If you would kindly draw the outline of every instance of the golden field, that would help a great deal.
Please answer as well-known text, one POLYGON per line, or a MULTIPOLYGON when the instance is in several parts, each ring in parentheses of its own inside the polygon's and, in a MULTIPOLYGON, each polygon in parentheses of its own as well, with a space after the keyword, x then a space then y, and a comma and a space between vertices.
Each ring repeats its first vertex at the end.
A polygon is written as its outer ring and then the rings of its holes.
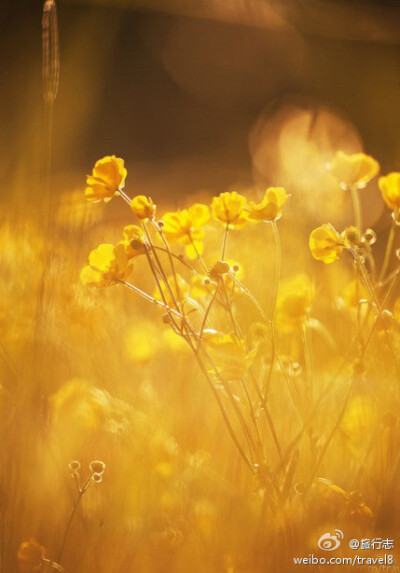
MULTIPOLYGON (((394 538, 398 529, 399 371, 399 266, 395 249, 400 198, 399 174, 379 177, 379 188, 393 232, 378 237, 360 221, 338 231, 325 220, 309 235, 291 207, 295 195, 280 187, 267 188, 266 194, 227 192, 177 210, 132 193, 123 160, 109 155, 98 161, 81 192, 65 195, 55 209, 53 228, 38 224, 37 212, 19 219, 4 210, 1 229, 3 298, 2 303, 2 444, 1 504, 3 521, 13 525, 3 532, 3 563, 25 572, 44 570, 91 571, 251 572, 292 570, 294 557, 319 552, 316 542, 322 533, 340 528, 348 538, 394 538), (388 242, 385 261, 375 262, 374 252, 380 241, 388 242)), ((348 155, 338 152, 328 167, 327 177, 347 201, 352 193, 357 216, 366 186, 378 174, 379 164, 364 154, 348 155)), ((335 555, 349 555, 345 545, 335 555)))
MULTIPOLYGON (((0 142, 2 154, 0 220, 0 441, 0 573, 285 573, 316 564, 315 570, 373 571, 398 569, 400 517, 400 178, 395 118, 391 137, 378 124, 392 124, 390 109, 397 106, 395 83, 396 58, 385 43, 395 45, 397 28, 383 11, 369 10, 365 20, 330 31, 322 10, 318 23, 330 40, 312 39, 303 10, 280 3, 240 2, 235 10, 212 0, 201 8, 173 1, 167 9, 158 2, 122 0, 114 13, 110 2, 97 2, 85 7, 74 0, 61 7, 64 42, 59 42, 56 0, 43 2, 41 64, 31 69, 36 82, 41 67, 40 105, 31 99, 33 88, 22 99, 25 112, 11 124, 10 158, 5 137, 0 142), (367 33, 380 44, 372 61, 380 64, 378 81, 363 69, 355 74, 354 117, 371 117, 371 128, 359 128, 344 112, 340 81, 324 100, 323 91, 342 67, 340 52, 330 68, 323 65, 324 44, 350 54, 349 45, 367 33), (132 53, 123 48, 129 35, 134 41, 132 53), (368 150, 376 130, 377 148, 368 150)), ((26 71, 20 62, 10 73, 11 95, 26 71)), ((328 12, 340 24, 346 21, 347 8, 330 6, 328 12)))

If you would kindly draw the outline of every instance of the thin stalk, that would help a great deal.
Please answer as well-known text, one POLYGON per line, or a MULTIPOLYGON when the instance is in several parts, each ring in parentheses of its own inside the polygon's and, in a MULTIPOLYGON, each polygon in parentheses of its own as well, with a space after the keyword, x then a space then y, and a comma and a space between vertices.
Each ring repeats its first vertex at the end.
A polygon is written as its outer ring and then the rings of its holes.
POLYGON ((392 273, 391 280, 392 281, 389 286, 385 295, 385 297, 382 304, 383 308, 386 308, 388 302, 389 302, 393 292, 394 291, 400 276, 400 268, 396 271, 398 272, 392 273))
POLYGON ((353 209, 356 229, 357 228, 361 234, 362 230, 362 213, 360 200, 359 196, 359 192, 356 186, 355 187, 354 185, 350 187, 351 196, 353 207, 353 209))
POLYGON ((252 472, 252 465, 250 461, 246 455, 238 439, 232 426, 218 391, 213 382, 208 371, 201 358, 199 353, 199 349, 194 346, 189 338, 186 339, 194 354, 196 359, 202 372, 205 377, 208 384, 217 402, 219 408, 223 417, 225 424, 230 435, 240 455, 247 466, 252 472))
POLYGON ((223 292, 226 303, 226 309, 229 315, 236 337, 241 340, 243 339, 243 335, 240 326, 234 316, 231 304, 229 299, 224 280, 222 277, 219 281, 219 285, 223 286, 222 287, 222 292, 223 292))
POLYGON ((153 256, 155 260, 155 264, 152 259, 146 247, 146 252, 149 264, 153 272, 160 294, 166 304, 165 296, 163 292, 156 273, 154 269, 158 269, 165 285, 177 310, 180 310, 178 303, 164 271, 159 258, 155 249, 149 232, 146 225, 143 222, 142 227, 144 231, 149 245, 153 256), (156 263, 157 267, 154 267, 156 263))
POLYGON ((310 390, 311 403, 313 400, 313 385, 312 368, 311 351, 309 338, 309 334, 307 326, 307 322, 301 328, 303 348, 305 364, 306 378, 308 382, 309 392, 310 390))
POLYGON ((264 460, 264 451, 262 443, 261 435, 259 430, 257 420, 254 409, 252 401, 244 378, 240 379, 244 393, 248 404, 250 417, 255 431, 256 437, 257 446, 263 460, 264 460))
POLYGON ((243 432, 246 438, 248 445, 252 463, 259 460, 254 460, 253 451, 256 455, 257 449, 254 443, 252 434, 251 433, 241 410, 237 403, 237 402, 228 383, 224 381, 222 376, 209 353, 203 348, 203 351, 214 371, 221 385, 222 385, 228 396, 234 411, 238 419, 243 432))
POLYGON ((400 268, 398 268, 392 272, 381 282, 376 286, 381 287, 383 287, 390 283, 395 279, 397 278, 397 277, 400 273, 400 268))
POLYGON ((117 194, 118 195, 130 206, 132 200, 131 199, 123 190, 119 190, 117 194))
POLYGON ((174 263, 169 245, 162 231, 152 219, 151 223, 156 230, 161 238, 165 247, 166 252, 167 252, 171 268, 172 276, 173 274, 175 286, 181 309, 183 308, 182 304, 182 300, 181 293, 179 288, 177 279, 177 275, 174 263))
POLYGON ((263 309, 260 304, 256 298, 251 292, 233 273, 229 272, 228 274, 232 279, 238 286, 240 289, 249 299, 254 305, 260 314, 261 317, 266 321, 267 321, 267 317, 263 309))
POLYGON ((396 229, 396 224, 393 218, 387 244, 383 262, 381 270, 379 276, 379 282, 383 281, 389 264, 392 252, 395 237, 396 229))
POLYGON ((124 285, 131 290, 132 290, 138 294, 147 301, 156 305, 167 311, 167 312, 172 314, 181 320, 183 319, 183 315, 181 313, 170 307, 165 303, 156 299, 129 282, 123 281, 119 282, 124 285))
POLYGON ((256 381, 255 377, 251 374, 251 379, 255 388, 257 394, 265 413, 267 420, 275 446, 279 456, 280 460, 282 460, 282 450, 270 410, 268 405, 256 381))
MULTIPOLYGON (((248 403, 250 416, 255 430, 256 434, 257 445, 262 453, 262 443, 256 418, 252 402, 244 379, 240 378, 243 387, 246 398, 248 403)), ((227 306, 228 313, 230 317, 235 334, 238 339, 242 340, 243 336, 241 331, 240 326, 234 316, 231 304, 229 300, 224 280, 221 277, 220 283, 223 288, 223 293, 224 293, 227 306)), ((248 350, 246 346, 246 353, 248 350)))
POLYGON ((224 233, 222 245, 221 258, 223 260, 224 260, 226 251, 227 241, 229 229, 229 223, 226 223, 224 233))
POLYGON ((85 486, 79 490, 78 496, 75 502, 69 517, 62 541, 56 560, 57 564, 61 562, 62 557, 66 543, 71 527, 79 505, 82 498, 87 489, 88 482, 86 482, 85 486))
MULTIPOLYGON (((329 382, 328 387, 330 391, 321 393, 313 405, 312 409, 307 419, 298 433, 293 439, 288 447, 287 447, 280 467, 283 466, 294 447, 296 447, 301 437, 312 424, 316 413, 320 409, 323 402, 329 399, 334 392, 340 393, 341 389, 334 386, 334 383, 345 365, 348 363, 348 356, 346 355, 336 372, 329 382)), ((373 334, 378 324, 379 318, 377 315, 366 339, 362 344, 360 351, 359 358, 362 359, 366 351, 367 350, 373 334)), ((350 350, 349 355, 353 354, 354 346, 360 342, 357 337, 350 350)), ((342 386, 344 388, 352 377, 346 379, 342 386)))
POLYGON ((210 312, 213 304, 216 298, 217 293, 217 289, 216 287, 210 299, 210 301, 205 312, 201 326, 200 330, 199 339, 199 346, 202 340, 202 337, 208 318, 210 312))
POLYGON ((276 258, 275 265, 275 276, 273 294, 271 302, 270 315, 270 326, 271 348, 271 360, 267 378, 265 385, 265 394, 268 394, 276 355, 276 340, 275 329, 276 309, 280 276, 281 270, 282 255, 280 238, 278 228, 275 221, 271 222, 275 247, 276 258))
POLYGON ((208 276, 208 270, 203 258, 198 249, 192 237, 190 235, 191 244, 203 268, 203 269, 208 276))
POLYGON ((311 475, 307 483, 303 492, 303 496, 307 493, 310 488, 324 457, 342 421, 344 415, 351 395, 353 390, 356 378, 354 378, 349 386, 338 417, 325 443, 316 463, 314 467, 311 475))

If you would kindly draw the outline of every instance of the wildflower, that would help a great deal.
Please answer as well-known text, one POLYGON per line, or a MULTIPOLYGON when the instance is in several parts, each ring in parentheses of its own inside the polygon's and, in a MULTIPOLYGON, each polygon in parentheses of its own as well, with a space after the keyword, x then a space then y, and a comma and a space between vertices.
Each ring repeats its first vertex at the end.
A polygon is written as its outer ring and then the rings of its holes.
POLYGON ((17 556, 19 569, 20 573, 34 573, 40 571, 42 567, 43 561, 45 557, 45 549, 38 543, 33 539, 29 540, 31 541, 23 542, 19 547, 17 556))
POLYGON ((123 246, 128 259, 131 259, 145 253, 146 251, 145 233, 139 226, 135 225, 129 225, 124 228, 123 232, 124 240, 118 243, 123 246))
POLYGON ((81 281, 84 285, 100 287, 113 285, 127 278, 132 270, 132 266, 129 261, 123 245, 101 244, 96 249, 92 250, 89 256, 89 264, 82 269, 80 276, 81 281))
POLYGON ((347 190, 352 187, 360 189, 364 188, 369 182, 378 172, 380 167, 378 162, 370 156, 363 153, 347 154, 339 150, 334 157, 329 167, 331 173, 338 181, 341 188, 347 190))
POLYGON ((132 199, 130 206, 132 210, 139 220, 145 222, 150 219, 154 219, 156 211, 156 206, 153 202, 151 198, 142 195, 138 195, 132 199))
POLYGON ((266 190, 264 198, 260 203, 256 204, 250 201, 246 208, 249 219, 257 221, 277 221, 282 215, 282 208, 290 196, 288 195, 283 187, 271 187, 266 190))
POLYGON ((385 176, 379 177, 378 184, 384 200, 388 207, 394 211, 399 211, 400 207, 400 172, 392 172, 385 176))
POLYGON ((203 252, 203 244, 204 232, 202 228, 210 219, 210 212, 208 206, 201 204, 195 204, 187 209, 179 210, 175 212, 170 212, 165 214, 162 219, 163 223, 163 233, 167 239, 186 245, 185 249, 188 257, 194 259, 203 252))
POLYGON ((117 157, 114 155, 103 158, 96 162, 91 176, 87 176, 87 186, 85 192, 86 199, 92 202, 97 202, 102 200, 106 203, 111 201, 112 197, 118 193, 118 191, 123 189, 127 173, 125 168, 123 159, 117 157))
POLYGON ((244 209, 247 201, 245 197, 234 191, 230 192, 221 193, 218 197, 214 197, 212 201, 211 208, 214 218, 233 227, 240 227, 248 222, 248 215, 244 209))
POLYGON ((281 283, 280 289, 277 301, 277 321, 282 330, 291 330, 303 324, 310 310, 314 294, 314 287, 308 276, 304 274, 299 274, 281 283))
POLYGON ((325 224, 313 230, 309 239, 309 247, 314 258, 327 264, 333 262, 339 258, 343 250, 344 246, 340 235, 331 224, 325 224))

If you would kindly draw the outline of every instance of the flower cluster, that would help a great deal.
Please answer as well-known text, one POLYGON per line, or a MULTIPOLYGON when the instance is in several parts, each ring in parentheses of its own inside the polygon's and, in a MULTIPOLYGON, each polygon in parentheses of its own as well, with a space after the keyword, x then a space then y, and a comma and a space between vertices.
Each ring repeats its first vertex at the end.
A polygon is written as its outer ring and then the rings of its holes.
MULTIPOLYGON (((316 281, 303 271, 281 280, 281 253, 279 223, 290 196, 283 187, 268 187, 259 203, 235 191, 222 192, 209 203, 196 203, 186 208, 160 213, 152 199, 144 195, 130 197, 123 188, 126 176, 123 160, 110 155, 97 162, 88 183, 92 191, 86 191, 88 199, 108 201, 117 194, 128 206, 137 219, 123 229, 121 240, 116 244, 101 244, 89 254, 89 264, 82 269, 80 277, 84 285, 102 287, 120 284, 162 311, 164 323, 176 340, 180 340, 192 353, 215 398, 228 431, 239 454, 254 476, 263 474, 262 487, 271 486, 271 473, 265 462, 266 441, 271 442, 278 460, 284 460, 282 446, 268 402, 269 390, 273 380, 280 375, 287 385, 295 407, 303 421, 310 416, 306 404, 313 403, 315 393, 313 377, 313 330, 330 348, 335 347, 335 342, 326 326, 315 317, 316 281), (267 248, 271 276, 268 303, 261 302, 244 282, 242 263, 228 258, 233 234, 239 234, 263 221, 272 242, 267 248), (153 286, 143 291, 131 278, 134 260, 142 257, 153 286), (246 315, 255 317, 248 331, 242 326, 246 315), (268 441, 262 433, 266 427, 269 435, 268 441), (302 379, 301 387, 293 382, 302 379)), ((375 231, 363 227, 359 194, 380 171, 376 159, 362 153, 348 155, 340 151, 332 159, 328 169, 354 206, 354 223, 338 231, 329 221, 315 228, 309 236, 309 248, 314 259, 329 265, 349 254, 354 279, 341 288, 341 303, 351 321, 355 319, 359 342, 352 366, 352 373, 361 376, 364 356, 374 329, 398 319, 400 301, 394 301, 393 314, 387 311, 400 269, 388 275, 395 230, 400 221, 400 173, 390 173, 379 178, 378 185, 384 201, 392 212, 393 226, 382 268, 378 276, 372 248, 377 239, 375 231), (361 331, 372 328, 368 335, 361 331)), ((129 341, 137 347, 130 353, 137 363, 146 363, 154 354, 150 338, 156 337, 153 323, 147 335, 131 335, 129 341)), ((348 493, 337 490, 354 514, 367 515, 370 509, 361 503, 354 492, 348 493)), ((93 480, 101 480, 102 473, 91 467, 93 480)), ((317 446, 310 429, 311 448, 317 446)), ((75 476, 79 468, 72 469, 75 476)))
MULTIPOLYGON (((375 239, 375 233, 368 228, 363 235, 359 223, 356 227, 352 226, 339 233, 330 223, 326 223, 312 231, 309 240, 309 247, 314 258, 327 264, 337 261, 345 249, 354 249, 371 246, 375 239)), ((345 190, 351 189, 355 193, 353 196, 355 216, 356 220, 360 217, 357 191, 364 188, 379 172, 379 164, 373 157, 360 153, 348 155, 339 150, 335 156, 329 166, 330 171, 337 180, 341 188, 345 190)), ((393 211, 392 216, 395 223, 400 225, 400 173, 392 172, 385 176, 380 177, 378 182, 382 197, 388 207, 393 211)))

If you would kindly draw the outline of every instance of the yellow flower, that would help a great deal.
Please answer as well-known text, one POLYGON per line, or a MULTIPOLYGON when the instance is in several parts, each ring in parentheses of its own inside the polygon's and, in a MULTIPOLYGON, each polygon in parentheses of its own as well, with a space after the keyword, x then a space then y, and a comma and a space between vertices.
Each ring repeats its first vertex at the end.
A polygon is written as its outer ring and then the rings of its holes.
POLYGON ((309 240, 309 247, 314 258, 327 264, 333 262, 339 258, 344 248, 341 236, 331 224, 325 224, 312 231, 309 240))
POLYGON ((314 288, 313 284, 308 276, 304 274, 299 274, 281 283, 279 291, 279 295, 277 301, 277 321, 282 330, 290 330, 302 325, 310 310, 314 295, 314 288))
POLYGON ((212 201, 211 208, 214 218, 223 223, 226 223, 233 227, 240 227, 249 221, 248 216, 244 208, 247 202, 245 197, 234 191, 230 192, 221 193, 218 197, 214 197, 212 201))
POLYGON ((30 541, 24 542, 19 546, 17 557, 18 559, 18 564, 20 573, 35 573, 40 571, 42 567, 44 556, 45 558, 45 549, 38 543, 32 539, 30 541))
POLYGON ((81 281, 84 285, 100 287, 113 285, 128 278, 132 268, 123 245, 101 244, 96 249, 92 250, 89 256, 89 264, 82 269, 80 276, 81 281))
POLYGON ((282 208, 290 196, 286 192, 284 188, 280 187, 271 187, 266 190, 264 198, 260 203, 256 204, 250 201, 246 208, 248 216, 251 220, 262 221, 277 221, 282 215, 282 208))
POLYGON ((390 209, 395 211, 400 209, 400 172, 392 172, 385 176, 380 177, 378 182, 380 190, 382 194, 384 200, 390 209))
POLYGON ((128 225, 123 229, 124 240, 119 242, 118 244, 123 246, 128 259, 131 259, 145 253, 146 251, 145 233, 139 226, 135 225, 128 225))
POLYGON ((372 157, 363 153, 350 154, 346 154, 342 151, 338 151, 330 164, 330 171, 337 180, 342 188, 346 190, 353 186, 359 189, 364 188, 369 182, 378 172, 380 168, 379 163, 372 157))
POLYGON ((130 205, 131 208, 140 221, 146 221, 154 218, 156 211, 156 206, 150 197, 140 195, 133 198, 130 205))
POLYGON ((92 202, 97 202, 102 200, 106 203, 110 201, 115 194, 124 187, 127 171, 125 168, 123 159, 117 157, 113 155, 102 158, 96 162, 91 176, 87 176, 87 187, 85 191, 86 199, 92 202))
POLYGON ((203 253, 203 244, 204 232, 202 228, 210 219, 210 212, 208 206, 201 204, 193 204, 190 208, 167 213, 162 218, 164 224, 163 229, 163 233, 168 240, 175 241, 186 246, 186 253, 189 258, 194 259, 203 253))

